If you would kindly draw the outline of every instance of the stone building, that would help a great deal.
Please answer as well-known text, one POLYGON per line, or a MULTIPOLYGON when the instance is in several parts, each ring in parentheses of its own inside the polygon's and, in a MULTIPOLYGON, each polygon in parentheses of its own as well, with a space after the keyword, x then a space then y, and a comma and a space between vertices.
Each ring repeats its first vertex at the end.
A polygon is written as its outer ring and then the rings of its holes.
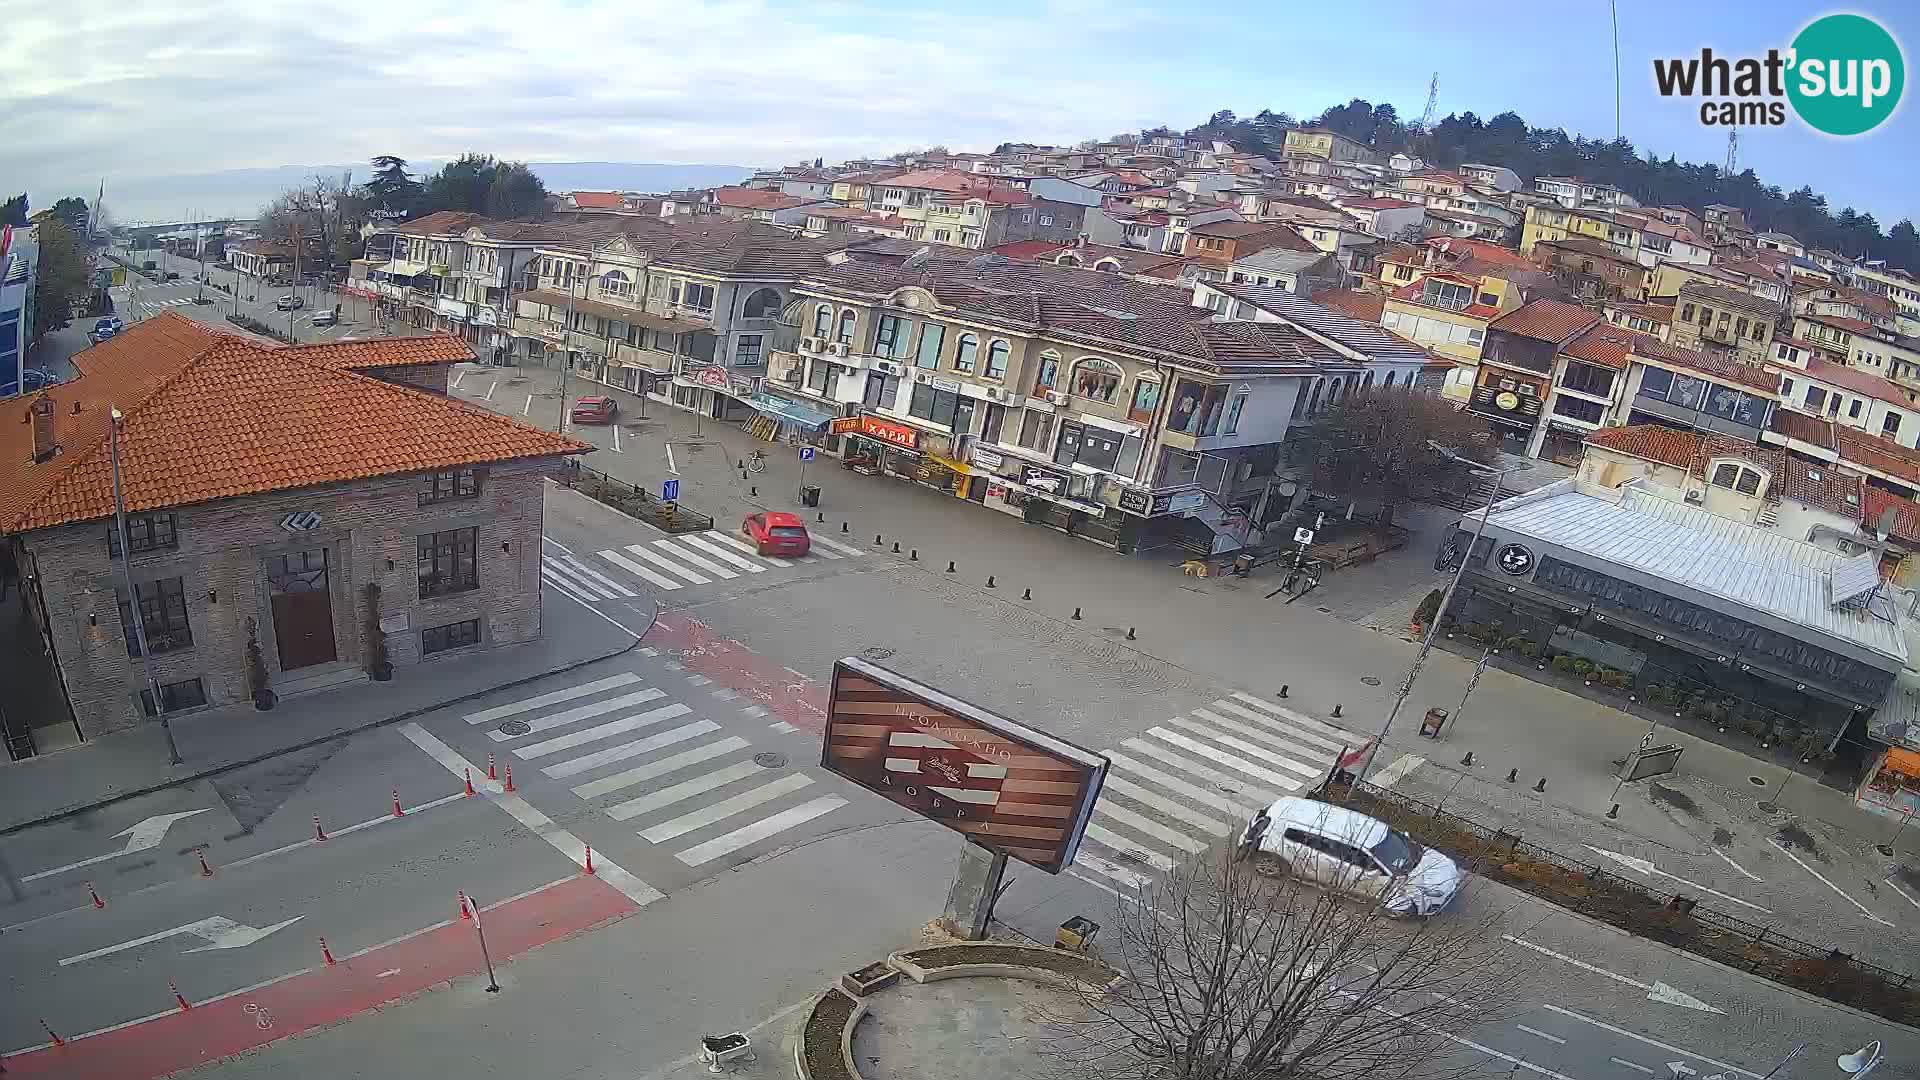
POLYGON ((278 348, 166 314, 143 322, 75 358, 80 378, 0 406, 0 541, 9 547, 48 660, 40 674, 57 683, 68 716, 32 716, 41 748, 130 728, 154 711, 132 619, 137 610, 167 712, 247 702, 258 678, 279 697, 365 679, 376 670, 371 639, 382 638, 391 664, 399 667, 539 637, 543 472, 586 446, 442 396, 447 365, 473 356, 465 344, 446 335, 278 348), (134 597, 123 589, 110 453, 116 409, 121 417, 117 439, 134 597), (249 644, 257 643, 261 670, 250 671, 249 644))

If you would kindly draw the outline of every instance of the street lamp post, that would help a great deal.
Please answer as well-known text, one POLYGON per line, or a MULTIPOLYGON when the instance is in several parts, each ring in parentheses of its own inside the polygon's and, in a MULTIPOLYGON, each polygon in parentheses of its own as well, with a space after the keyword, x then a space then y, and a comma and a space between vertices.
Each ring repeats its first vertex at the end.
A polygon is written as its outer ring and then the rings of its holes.
POLYGON ((156 715, 161 725, 168 750, 171 765, 180 765, 183 761, 172 733, 165 704, 153 665, 140 605, 140 599, 134 587, 130 569, 131 553, 121 478, 119 443, 124 427, 124 414, 117 408, 112 408, 109 441, 111 472, 115 511, 115 526, 119 544, 122 585, 127 597, 129 617, 134 629, 136 645, 140 654, 145 678, 156 715))
POLYGON ((1443 594, 1439 610, 1428 625, 1419 650, 1382 724, 1378 734, 1372 741, 1355 776, 1356 783, 1365 778, 1398 713, 1404 705, 1433 646, 1442 617, 1449 607, 1474 549, 1480 541, 1494 505, 1498 502, 1509 468, 1491 469, 1430 440, 1427 446, 1442 456, 1479 474, 1495 476, 1485 507, 1481 511, 1470 542, 1443 594))

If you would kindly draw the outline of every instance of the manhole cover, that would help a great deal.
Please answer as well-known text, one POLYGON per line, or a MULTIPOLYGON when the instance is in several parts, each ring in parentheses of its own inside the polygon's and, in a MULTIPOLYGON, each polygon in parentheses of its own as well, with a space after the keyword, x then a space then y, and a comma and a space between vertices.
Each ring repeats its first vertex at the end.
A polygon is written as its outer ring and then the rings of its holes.
POLYGON ((1747 778, 1749 783, 1757 787, 1766 787, 1768 781, 1761 777, 1756 775, 1751 775, 1747 778))
POLYGON ((754 755, 753 760, 755 764, 761 767, 770 769, 784 767, 788 762, 788 755, 778 752, 763 752, 754 755))
POLYGON ((1381 685, 1381 679, 1371 676, 1364 676, 1360 681, 1364 684, 1370 686, 1377 686, 1381 685))
POLYGON ((498 729, 500 733, 510 736, 519 736, 527 734, 532 730, 529 721, 516 719, 503 722, 498 729))
POLYGON ((861 651, 859 655, 863 658, 876 661, 887 659, 895 655, 895 650, 883 647, 871 647, 861 651))

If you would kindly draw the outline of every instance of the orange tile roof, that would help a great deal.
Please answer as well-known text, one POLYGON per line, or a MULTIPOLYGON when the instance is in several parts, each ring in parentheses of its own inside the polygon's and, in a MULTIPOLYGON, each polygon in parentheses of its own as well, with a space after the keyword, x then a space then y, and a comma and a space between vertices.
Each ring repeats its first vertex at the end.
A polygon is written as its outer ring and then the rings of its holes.
POLYGON ((1489 324, 1489 331, 1500 331, 1556 344, 1590 326, 1601 318, 1597 313, 1580 306, 1550 299, 1540 299, 1528 303, 1499 317, 1489 324))
POLYGON ((1896 442, 1835 424, 1834 432, 1837 451, 1842 461, 1878 471, 1920 487, 1920 453, 1905 447, 1896 442))
POLYGON ((1908 542, 1920 542, 1920 504, 1868 484, 1862 484, 1864 513, 1861 517, 1865 524, 1877 531, 1881 517, 1889 508, 1895 512, 1889 536, 1908 542))
POLYGON ((587 452, 589 444, 540 430, 449 398, 409 389, 345 370, 349 366, 379 367, 413 362, 432 338, 355 342, 337 351, 270 346, 215 330, 169 312, 138 324, 76 358, 80 378, 0 404, 0 535, 107 517, 114 510, 107 439, 110 410, 117 406, 126 418, 120 447, 126 507, 136 511, 404 473, 587 452), (53 403, 57 454, 45 463, 33 464, 30 407, 42 398, 53 403))
POLYGON ((412 337, 370 340, 323 342, 283 347, 280 352, 304 361, 340 370, 359 371, 377 368, 456 363, 474 358, 474 352, 463 342, 447 334, 432 334, 412 337))
MULTIPOLYGON (((1893 402, 1909 408, 1910 393, 1885 378, 1866 370, 1833 362, 1816 356, 1808 358, 1804 369, 1806 377, 1846 389, 1878 400, 1893 402)), ((1790 367, 1778 368, 1784 374, 1792 375, 1794 370, 1790 367)))
POLYGON ((1374 323, 1380 323, 1386 297, 1382 294, 1352 289, 1329 289, 1314 293, 1310 297, 1313 302, 1351 317, 1374 323))
POLYGON ((1584 443, 1620 453, 1682 468, 1690 467, 1704 440, 1702 435, 1651 424, 1605 428, 1588 435, 1584 443))
POLYGON ((1626 370, 1627 358, 1641 339, 1656 340, 1650 336, 1609 324, 1603 321, 1582 332, 1559 351, 1575 359, 1608 367, 1615 370, 1626 370))
POLYGON ((604 191, 575 191, 570 194, 574 205, 581 208, 618 209, 624 207, 624 200, 620 192, 604 191))

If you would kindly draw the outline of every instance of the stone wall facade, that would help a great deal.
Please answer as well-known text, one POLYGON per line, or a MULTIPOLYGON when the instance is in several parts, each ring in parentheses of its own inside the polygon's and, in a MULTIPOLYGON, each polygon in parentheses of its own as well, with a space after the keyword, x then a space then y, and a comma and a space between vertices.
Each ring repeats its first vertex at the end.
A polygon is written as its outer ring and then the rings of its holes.
MULTIPOLYGON (((211 502, 174 510, 177 543, 171 549, 136 553, 130 565, 135 584, 182 579, 190 644, 153 653, 156 680, 164 685, 200 678, 209 707, 249 701, 245 656, 251 623, 272 685, 367 667, 366 584, 378 582, 390 661, 396 668, 422 662, 422 631, 478 618, 480 642, 423 657, 426 662, 540 636, 543 471, 552 463, 542 460, 479 468, 478 496, 421 505, 423 473, 211 502), (280 555, 324 550, 334 659, 283 670, 268 568, 280 555), (418 547, 422 533, 476 528, 474 555, 478 588, 442 597, 420 598, 418 547), (282 523, 299 512, 318 516, 309 529, 294 532, 282 523)), ((57 662, 83 737, 90 738, 132 727, 143 721, 140 695, 146 684, 140 660, 130 655, 119 607, 119 560, 109 555, 110 518, 30 533, 21 538, 22 570, 42 593, 57 662)))

